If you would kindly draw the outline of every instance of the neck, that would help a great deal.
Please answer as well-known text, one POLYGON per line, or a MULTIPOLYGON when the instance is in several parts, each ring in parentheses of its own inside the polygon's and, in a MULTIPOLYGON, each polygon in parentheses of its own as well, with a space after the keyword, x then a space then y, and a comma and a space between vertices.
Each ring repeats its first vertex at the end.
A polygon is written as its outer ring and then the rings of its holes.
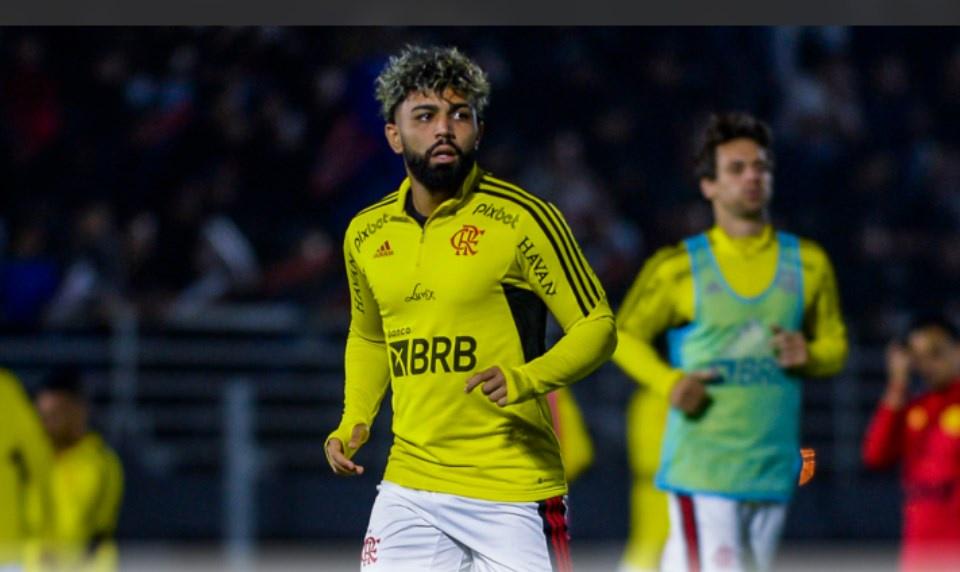
POLYGON ((85 435, 85 431, 77 434, 71 435, 68 437, 59 441, 53 443, 55 451, 59 453, 69 449, 76 445, 85 435))
POLYGON ((757 217, 747 217, 737 216, 726 212, 719 208, 715 208, 715 216, 716 224, 729 236, 733 238, 741 238, 761 235, 766 227, 769 223, 769 218, 765 209, 757 217))
POLYGON ((429 190, 413 176, 408 176, 411 182, 410 186, 414 208, 421 214, 429 217, 436 209, 442 203, 455 195, 456 190, 447 190, 441 191, 433 190, 429 190))

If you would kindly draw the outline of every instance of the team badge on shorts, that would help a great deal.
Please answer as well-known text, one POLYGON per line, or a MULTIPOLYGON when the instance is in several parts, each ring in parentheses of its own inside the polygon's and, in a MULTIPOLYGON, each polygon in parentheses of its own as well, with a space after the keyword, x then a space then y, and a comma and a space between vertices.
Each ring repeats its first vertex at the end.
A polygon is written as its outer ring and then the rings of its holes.
POLYGON ((473 225, 464 224, 462 228, 452 235, 450 242, 455 250, 456 255, 474 255, 478 252, 476 248, 480 237, 485 231, 473 225))
POLYGON ((731 569, 735 568, 737 564, 735 551, 731 546, 725 545, 720 545, 715 551, 713 555, 713 562, 716 568, 721 569, 731 569))
POLYGON ((380 539, 372 536, 367 536, 364 541, 364 542, 361 554, 361 562, 362 566, 374 564, 377 560, 378 544, 380 543, 380 539))

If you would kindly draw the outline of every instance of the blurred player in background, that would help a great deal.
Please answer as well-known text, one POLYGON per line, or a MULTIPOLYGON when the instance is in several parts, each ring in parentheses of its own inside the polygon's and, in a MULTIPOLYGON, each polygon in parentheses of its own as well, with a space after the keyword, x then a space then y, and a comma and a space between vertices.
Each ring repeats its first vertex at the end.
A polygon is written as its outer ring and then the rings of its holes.
MULTIPOLYGON (((631 474, 629 533, 621 566, 621 572, 650 572, 658 570, 669 527, 667 494, 656 487, 654 477, 660 461, 660 451, 669 404, 664 385, 646 385, 645 378, 634 369, 636 355, 619 345, 613 360, 638 381, 638 386, 631 397, 627 407, 626 418, 628 456, 631 474)), ((622 328, 635 310, 639 292, 635 286, 618 312, 617 319, 620 338, 628 334, 622 328)), ((636 284, 641 284, 642 276, 637 279, 636 284)))
POLYGON ((46 378, 36 397, 37 409, 56 452, 50 479, 50 493, 53 511, 50 561, 52 569, 106 572, 117 569, 117 549, 113 537, 116 528, 123 488, 123 473, 118 457, 99 435, 89 429, 89 405, 83 391, 79 370, 66 368, 54 372, 46 378))
POLYGON ((17 378, 10 371, 0 369, 0 459, 0 570, 37 569, 43 541, 48 533, 50 520, 48 490, 48 482, 52 457, 51 447, 31 402, 17 378))
POLYGON ((570 569, 565 512, 566 480, 546 394, 586 376, 611 356, 617 342, 613 316, 602 288, 557 207, 479 169, 475 162, 490 87, 482 69, 456 49, 408 47, 392 59, 376 81, 388 143, 403 159, 408 175, 398 189, 356 215, 348 228, 343 247, 353 307, 345 357, 345 402, 343 418, 324 446, 333 471, 341 475, 360 475, 364 468, 350 460, 365 440, 388 385, 392 388, 394 441, 361 552, 363 569, 402 570, 516 569, 527 570, 570 569), (546 311, 550 310, 565 333, 548 351, 545 346, 546 311))
POLYGON ((910 327, 906 347, 894 341, 887 348, 887 386, 867 431, 863 446, 864 462, 873 469, 888 468, 902 461, 902 481, 905 493, 903 512, 903 541, 900 568, 905 571, 960 571, 960 340, 956 327, 943 316, 930 315, 918 318, 910 327), (927 386, 927 390, 911 400, 909 393, 911 369, 918 372, 927 386))
POLYGON ((571 388, 565 387, 546 395, 552 413, 553 427, 559 442, 565 477, 568 484, 573 482, 592 465, 594 458, 593 443, 579 407, 571 388))
MULTIPOLYGON (((703 196, 712 203, 716 225, 708 231, 657 252, 643 267, 619 314, 616 362, 652 395, 667 396, 670 404, 656 484, 668 492, 669 533, 662 560, 663 570, 767 570, 771 566, 801 466, 799 443, 802 376, 829 376, 841 370, 848 350, 832 266, 823 250, 815 243, 772 229, 768 209, 774 179, 770 127, 746 113, 727 113, 711 117, 702 135, 696 158, 696 173, 703 196), (670 361, 660 358, 652 343, 666 331, 670 361)), ((649 439, 655 439, 659 418, 651 413, 649 439)))

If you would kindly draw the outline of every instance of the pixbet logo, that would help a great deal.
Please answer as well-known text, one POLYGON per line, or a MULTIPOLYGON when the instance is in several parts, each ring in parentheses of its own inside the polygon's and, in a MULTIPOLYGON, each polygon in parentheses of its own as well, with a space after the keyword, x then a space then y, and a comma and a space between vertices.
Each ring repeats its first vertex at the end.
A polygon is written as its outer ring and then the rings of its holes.
POLYGON ((367 224, 366 227, 358 231, 354 239, 354 245, 355 249, 359 250, 360 246, 370 237, 374 235, 378 231, 383 228, 384 225, 390 218, 388 214, 383 214, 382 216, 367 224))
POLYGON ((506 211, 503 207, 497 207, 484 203, 480 203, 472 213, 482 215, 509 226, 512 228, 516 228, 516 224, 519 218, 519 215, 506 211))
POLYGON ((477 252, 476 248, 479 238, 485 231, 473 225, 465 225, 451 237, 450 242, 456 252, 456 255, 475 255, 477 252))

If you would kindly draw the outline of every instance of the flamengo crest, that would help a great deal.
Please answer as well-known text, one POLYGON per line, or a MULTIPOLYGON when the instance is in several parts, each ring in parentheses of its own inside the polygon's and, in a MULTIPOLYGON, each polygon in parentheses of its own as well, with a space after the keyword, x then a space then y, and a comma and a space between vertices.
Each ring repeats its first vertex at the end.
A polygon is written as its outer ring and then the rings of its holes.
POLYGON ((473 225, 466 224, 451 237, 450 242, 456 252, 456 255, 474 255, 478 252, 476 248, 479 238, 485 231, 473 225))

